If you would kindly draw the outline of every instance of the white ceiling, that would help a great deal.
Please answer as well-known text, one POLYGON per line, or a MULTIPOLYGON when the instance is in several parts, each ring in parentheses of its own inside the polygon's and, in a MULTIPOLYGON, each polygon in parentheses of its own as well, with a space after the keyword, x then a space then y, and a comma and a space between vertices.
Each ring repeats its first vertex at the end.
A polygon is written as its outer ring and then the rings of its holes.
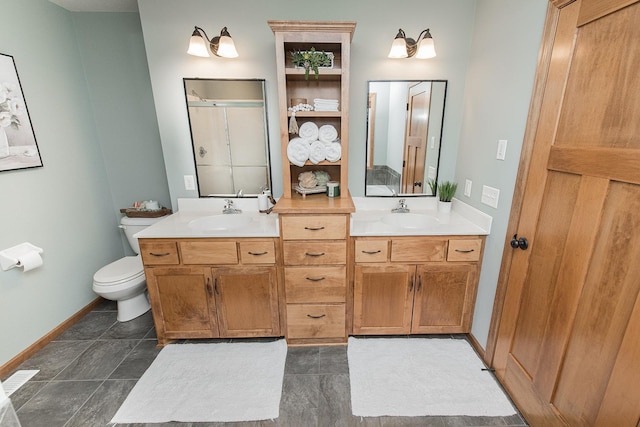
POLYGON ((51 2, 73 12, 138 12, 137 0, 48 0, 51 2))

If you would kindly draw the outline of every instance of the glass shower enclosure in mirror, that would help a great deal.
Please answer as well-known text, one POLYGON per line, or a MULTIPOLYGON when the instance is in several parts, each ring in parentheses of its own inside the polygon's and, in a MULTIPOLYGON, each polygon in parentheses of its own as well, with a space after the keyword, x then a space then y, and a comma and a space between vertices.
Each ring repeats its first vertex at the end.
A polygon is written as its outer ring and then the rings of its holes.
POLYGON ((209 79, 184 78, 184 84, 197 180, 197 184, 200 197, 215 197, 254 196, 271 187, 268 134, 265 95, 265 81, 257 79, 249 80, 209 79))
POLYGON ((367 143, 367 163, 365 196, 421 195, 433 196, 429 181, 437 182, 447 85, 447 80, 431 80, 413 81, 368 81, 367 143))

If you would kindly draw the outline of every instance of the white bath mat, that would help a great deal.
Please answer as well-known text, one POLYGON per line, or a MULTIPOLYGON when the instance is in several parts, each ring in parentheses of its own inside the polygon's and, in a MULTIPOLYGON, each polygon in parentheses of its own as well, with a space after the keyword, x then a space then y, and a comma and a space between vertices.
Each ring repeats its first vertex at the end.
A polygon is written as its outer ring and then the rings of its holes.
POLYGON ((479 416, 507 416, 517 413, 491 373, 480 370, 485 367, 467 341, 459 339, 399 338, 348 338, 348 358, 351 388, 352 411, 355 416, 436 416, 458 415, 479 416))
POLYGON ((112 419, 111 423, 157 423, 174 421, 185 422, 215 422, 248 421, 274 419, 278 417, 287 349, 285 340, 263 343, 175 344, 166 346, 136 384, 125 401, 112 419))

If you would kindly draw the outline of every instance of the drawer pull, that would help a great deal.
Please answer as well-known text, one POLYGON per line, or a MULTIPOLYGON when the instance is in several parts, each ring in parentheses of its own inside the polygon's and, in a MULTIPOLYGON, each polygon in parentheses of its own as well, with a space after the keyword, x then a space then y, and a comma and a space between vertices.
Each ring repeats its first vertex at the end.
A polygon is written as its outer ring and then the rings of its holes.
POLYGON ((320 253, 311 253, 305 252, 305 255, 308 256, 317 257, 324 256, 325 254, 324 252, 320 253))
POLYGON ((152 253, 148 253, 152 256, 159 257, 163 257, 171 255, 171 253, 170 252, 162 253, 156 253, 150 252, 152 253))
POLYGON ((210 281, 210 278, 207 277, 206 282, 206 286, 207 292, 211 298, 212 296, 213 298, 213 292, 210 281))
POLYGON ((455 249, 455 252, 462 253, 471 253, 475 251, 474 249, 465 250, 455 249))
POLYGON ((313 278, 309 277, 305 277, 305 279, 311 281, 316 282, 320 281, 325 280, 325 277, 313 278))
POLYGON ((316 227, 309 227, 305 226, 304 229, 306 230, 315 231, 319 231, 325 229, 325 227, 324 226, 316 227))
POLYGON ((368 251, 362 250, 361 252, 365 254, 369 254, 371 255, 381 253, 381 250, 373 251, 368 251))
POLYGON ((248 251, 248 254, 255 256, 259 256, 268 254, 268 251, 260 252, 256 252, 248 251))
POLYGON ((326 317, 326 314, 318 315, 316 316, 308 314, 306 316, 313 319, 318 319, 326 317))

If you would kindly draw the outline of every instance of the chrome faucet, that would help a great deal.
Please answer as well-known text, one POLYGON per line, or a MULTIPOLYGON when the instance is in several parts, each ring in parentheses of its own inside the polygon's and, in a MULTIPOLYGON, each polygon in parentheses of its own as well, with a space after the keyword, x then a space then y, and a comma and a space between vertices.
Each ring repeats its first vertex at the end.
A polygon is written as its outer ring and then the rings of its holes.
POLYGON ((233 200, 227 199, 225 199, 226 204, 223 209, 223 214, 238 214, 242 213, 242 210, 233 206, 233 200))
POLYGON ((410 211, 406 204, 406 200, 404 199, 399 199, 398 202, 398 206, 392 209, 391 212, 394 213, 409 213, 410 211))

